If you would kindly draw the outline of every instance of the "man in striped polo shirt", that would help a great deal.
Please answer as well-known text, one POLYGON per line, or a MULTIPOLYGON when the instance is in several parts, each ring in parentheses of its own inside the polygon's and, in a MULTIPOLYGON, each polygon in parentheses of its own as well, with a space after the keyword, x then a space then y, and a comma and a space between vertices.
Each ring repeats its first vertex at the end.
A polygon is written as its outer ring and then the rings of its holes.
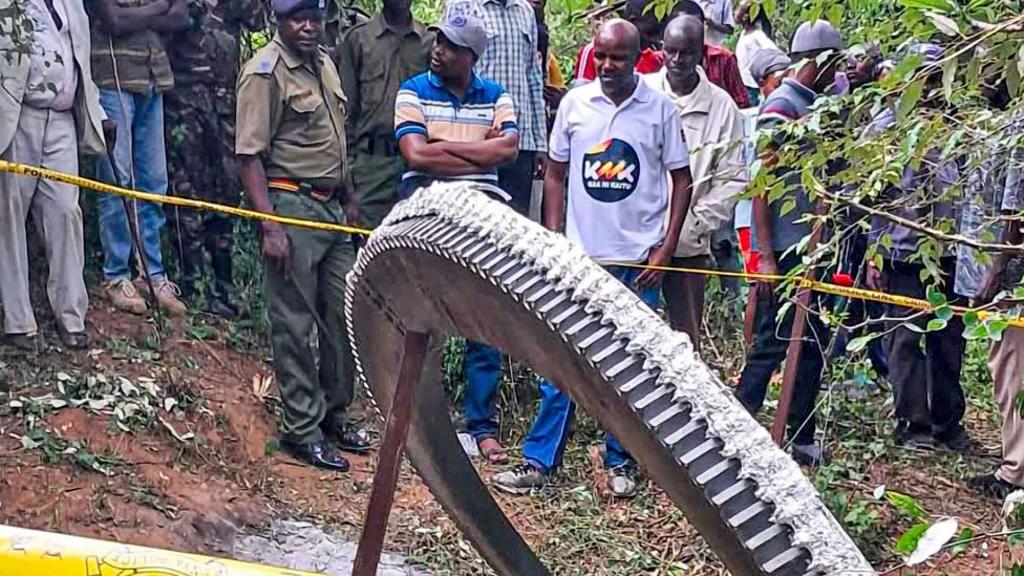
MULTIPOLYGON (((396 136, 401 154, 408 168, 398 189, 398 198, 406 198, 418 188, 438 180, 471 180, 495 185, 491 194, 505 202, 512 202, 512 197, 498 186, 498 167, 516 159, 519 146, 519 130, 512 100, 503 87, 474 73, 472 68, 487 47, 487 33, 481 20, 469 15, 454 15, 440 25, 429 28, 437 34, 431 55, 429 71, 411 78, 402 84, 396 99, 395 118, 396 136)), ((469 341, 467 345, 467 385, 464 405, 468 431, 475 439, 484 455, 494 463, 506 459, 504 449, 497 440, 498 424, 493 407, 497 394, 501 355, 499 351, 483 344, 469 341)), ((428 372, 433 372, 434 364, 440 365, 440 348, 431 349, 428 372)))
MULTIPOLYGON (((497 166, 517 158, 519 135, 512 100, 501 86, 474 73, 473 66, 486 47, 487 37, 481 21, 471 16, 455 16, 441 24, 429 28, 437 34, 430 58, 430 69, 404 82, 398 91, 395 110, 395 128, 400 152, 407 165, 399 190, 399 197, 407 198, 418 188, 438 180, 470 180, 498 184, 497 166)), ((496 191, 505 201, 509 200, 506 193, 496 191)))

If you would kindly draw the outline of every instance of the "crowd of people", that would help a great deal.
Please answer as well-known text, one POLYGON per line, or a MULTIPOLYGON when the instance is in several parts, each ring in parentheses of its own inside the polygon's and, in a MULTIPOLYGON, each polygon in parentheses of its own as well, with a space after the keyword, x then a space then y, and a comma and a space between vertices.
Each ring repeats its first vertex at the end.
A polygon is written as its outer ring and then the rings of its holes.
MULTIPOLYGON (((776 153, 786 145, 813 152, 813 138, 794 139, 785 127, 802 121, 820 100, 877 82, 892 66, 871 46, 847 48, 835 26, 823 20, 800 23, 785 52, 776 45, 765 13, 725 0, 684 0, 660 20, 643 0, 626 0, 621 16, 604 19, 580 51, 568 85, 551 51, 543 0, 448 0, 443 17, 431 26, 414 19, 410 0, 383 0, 382 12, 352 26, 334 41, 324 0, 271 0, 277 33, 242 65, 238 35, 264 21, 260 0, 201 2, 182 0, 28 0, 24 15, 31 23, 26 57, 4 60, 5 98, 0 98, 0 159, 77 174, 84 156, 100 180, 148 192, 238 204, 243 198, 258 212, 373 228, 402 199, 431 182, 461 180, 487 183, 492 198, 527 216, 540 180, 543 226, 564 234, 651 308, 664 307, 671 328, 687 333, 699 352, 706 277, 695 273, 662 274, 657 267, 707 268, 738 263, 753 273, 785 275, 803 264, 797 247, 823 233, 813 218, 822 201, 807 192, 799 167, 776 153), (784 198, 748 197, 749 167, 758 159, 788 187, 784 198), (771 140, 756 150, 754 134, 767 132, 771 140), (721 45, 738 32, 735 54, 721 45)), ((345 277, 358 251, 358 238, 264 221, 259 226, 275 373, 283 399, 280 446, 307 464, 344 472, 350 464, 339 452, 368 452, 367 433, 346 421, 355 378, 343 318, 345 277)), ((228 318, 239 313, 232 301, 232 220, 218 213, 175 209, 103 195, 98 200, 98 225, 104 255, 102 296, 117 310, 140 315, 153 305, 180 316, 191 306, 228 318), (180 274, 176 284, 165 273, 162 241, 166 219, 180 274)), ((7 342, 28 351, 44 349, 29 297, 26 221, 30 212, 43 239, 49 266, 47 289, 61 343, 70 348, 89 347, 83 225, 76 187, 52 180, 0 174, 0 282, 7 342)), ((963 323, 956 317, 920 337, 928 318, 892 305, 882 312, 893 326, 871 348, 876 371, 893 383, 898 443, 917 449, 972 450, 962 422, 965 406, 959 375, 964 352, 963 323)), ((914 256, 922 232, 900 224, 925 218, 918 203, 893 219, 875 215, 852 260, 872 288, 922 298, 928 287, 923 263, 914 256), (879 246, 885 266, 862 262, 867 243, 879 246)), ((762 407, 770 381, 786 357, 796 313, 767 278, 754 284, 746 313, 750 346, 736 396, 754 414, 762 407)), ((495 488, 521 495, 544 486, 559 469, 572 427, 575 405, 554 383, 541 379, 539 411, 522 447, 522 463, 493 476, 495 488)), ((1024 387, 1024 330, 1010 327, 992 349, 990 364, 1003 417, 1004 462, 996 472, 970 481, 978 489, 997 496, 1024 485, 1024 444, 1017 396, 1024 387)), ((815 415, 830 328, 817 313, 830 303, 811 297, 787 428, 791 454, 801 464, 815 465, 829 458, 815 435, 815 415)), ((501 351, 472 340, 466 343, 465 427, 490 463, 508 463, 495 408, 502 364, 501 351)), ((1022 259, 1000 254, 985 268, 971 251, 951 249, 938 257, 948 302, 989 300, 1022 280, 1022 259)), ((885 194, 943 199, 926 209, 955 219, 960 209, 945 191, 960 180, 960 165, 937 150, 885 194)), ((1009 215, 1021 211, 1020 149, 992 156, 972 185, 1009 215)), ((637 492, 637 465, 610 434, 604 452, 611 493, 628 498, 637 492)), ((915 43, 897 57, 914 56, 931 85, 941 83, 943 50, 936 44, 915 43)), ((891 130, 896 115, 886 108, 863 128, 866 136, 891 130)), ((1021 244, 1020 220, 1007 219, 1002 241, 1021 244)), ((1008 129, 1024 131, 1024 114, 1008 129)), ((941 105, 929 96, 920 106, 941 105)))

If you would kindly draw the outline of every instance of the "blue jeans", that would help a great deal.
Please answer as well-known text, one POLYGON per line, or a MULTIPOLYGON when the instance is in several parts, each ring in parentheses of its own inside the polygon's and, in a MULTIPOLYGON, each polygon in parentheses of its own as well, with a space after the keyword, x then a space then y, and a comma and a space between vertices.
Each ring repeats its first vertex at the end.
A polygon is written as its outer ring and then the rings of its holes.
MULTIPOLYGON (((543 470, 547 473, 552 473, 560 466, 575 413, 575 405, 568 396, 546 379, 541 379, 539 386, 541 399, 538 415, 524 443, 523 451, 525 459, 534 466, 543 470)), ((642 269, 606 265, 605 270, 636 293, 644 303, 653 309, 658 308, 660 287, 640 289, 635 282, 642 269)), ((611 469, 634 461, 612 434, 608 434, 606 438, 605 467, 611 469)))
MULTIPOLYGON (((106 157, 100 157, 97 162, 97 173, 100 180, 117 185, 112 169, 116 168, 120 185, 155 194, 166 194, 168 183, 164 137, 164 116, 162 95, 154 91, 144 94, 124 92, 120 94, 115 90, 100 89, 100 102, 108 117, 117 124, 117 137, 113 155, 116 167, 112 167, 106 157)), ((105 257, 103 269, 105 278, 111 280, 131 277, 130 259, 133 247, 126 211, 121 197, 105 194, 99 196, 98 204, 101 241, 105 257)), ((161 248, 161 233, 165 220, 163 210, 156 203, 137 201, 139 233, 151 277, 160 278, 164 276, 161 248)))
POLYGON ((465 361, 467 380, 463 405, 466 421, 466 429, 478 442, 486 438, 494 438, 498 437, 499 427, 495 407, 500 378, 502 355, 500 350, 478 342, 467 340, 465 361))

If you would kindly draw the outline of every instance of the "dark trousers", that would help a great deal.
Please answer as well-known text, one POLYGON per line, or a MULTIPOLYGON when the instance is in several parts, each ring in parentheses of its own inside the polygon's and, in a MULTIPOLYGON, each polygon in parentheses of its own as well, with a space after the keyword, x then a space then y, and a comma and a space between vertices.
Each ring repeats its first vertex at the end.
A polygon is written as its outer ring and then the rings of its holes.
MULTIPOLYGON (((671 272, 664 275, 662 291, 665 302, 669 324, 673 330, 687 333, 696 351, 700 352, 700 333, 706 281, 706 275, 671 272)), ((710 258, 706 256, 673 257, 671 263, 673 267, 706 269, 710 267, 710 258)))
MULTIPOLYGON (((496 403, 500 381, 500 371, 502 355, 500 350, 478 342, 468 341, 466 345, 466 364, 467 382, 464 406, 468 432, 478 440, 497 437, 499 424, 497 416, 496 403)), ((498 186, 510 196, 509 205, 520 214, 528 215, 529 211, 534 171, 535 152, 520 151, 516 160, 498 169, 498 186)))
POLYGON ((514 210, 520 214, 525 215, 529 214, 533 178, 535 173, 535 152, 520 150, 515 161, 498 168, 498 186, 511 196, 509 203, 514 210))
MULTIPOLYGON (((777 320, 778 314, 785 301, 776 295, 765 297, 759 294, 756 306, 754 325, 754 342, 748 354, 737 392, 738 399, 752 413, 756 413, 763 404, 771 377, 786 358, 794 318, 795 304, 790 308, 781 320, 777 320)), ((829 341, 828 329, 822 324, 816 310, 820 309, 816 297, 812 293, 807 316, 807 325, 802 345, 798 374, 794 386, 788 421, 788 438, 795 444, 809 444, 814 441, 815 423, 814 410, 824 364, 823 352, 829 341)), ((782 254, 776 254, 780 274, 785 274, 799 263, 801 257, 792 255, 780 259, 782 254)))
MULTIPOLYGON (((896 416, 900 434, 930 434, 941 441, 949 438, 960 431, 965 408, 965 399, 960 383, 961 366, 966 344, 962 336, 964 326, 960 316, 953 316, 944 329, 922 334, 904 327, 894 328, 887 338, 889 378, 893 386, 896 416)), ((887 293, 922 299, 926 298, 926 286, 921 280, 922 265, 895 261, 884 272, 885 289, 887 293)), ((957 297, 953 291, 953 279, 955 275, 955 258, 943 258, 941 264, 945 278, 943 290, 949 302, 956 303, 957 297)), ((915 311, 890 304, 888 312, 889 317, 907 317, 915 311)), ((924 315, 911 321, 922 330, 933 316, 924 315)))
MULTIPOLYGON (((878 302, 853 298, 855 299, 839 299, 837 303, 837 312, 847 312, 848 316, 844 322, 845 326, 856 326, 863 323, 866 319, 881 319, 886 311, 886 306, 878 302)), ((865 258, 868 245, 868 234, 858 230, 845 240, 842 260, 839 267, 848 273, 863 276, 865 268, 865 258)), ((877 338, 870 341, 867 346, 867 355, 877 375, 882 378, 888 378, 888 367, 884 342, 884 338, 877 338)), ((851 339, 867 333, 877 333, 883 331, 882 323, 876 323, 852 332, 844 328, 837 332, 833 358, 843 358, 846 354, 846 347, 851 339)))

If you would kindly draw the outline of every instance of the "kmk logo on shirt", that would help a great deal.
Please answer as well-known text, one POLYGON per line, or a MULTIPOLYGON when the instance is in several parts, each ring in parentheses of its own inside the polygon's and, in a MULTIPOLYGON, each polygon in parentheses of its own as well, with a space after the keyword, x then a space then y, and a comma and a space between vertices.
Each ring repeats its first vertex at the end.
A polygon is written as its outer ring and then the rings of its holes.
POLYGON ((629 197, 636 189, 640 174, 639 158, 632 146, 621 140, 614 138, 604 141, 590 148, 584 155, 582 177, 584 189, 594 199, 603 202, 617 202, 629 197))

